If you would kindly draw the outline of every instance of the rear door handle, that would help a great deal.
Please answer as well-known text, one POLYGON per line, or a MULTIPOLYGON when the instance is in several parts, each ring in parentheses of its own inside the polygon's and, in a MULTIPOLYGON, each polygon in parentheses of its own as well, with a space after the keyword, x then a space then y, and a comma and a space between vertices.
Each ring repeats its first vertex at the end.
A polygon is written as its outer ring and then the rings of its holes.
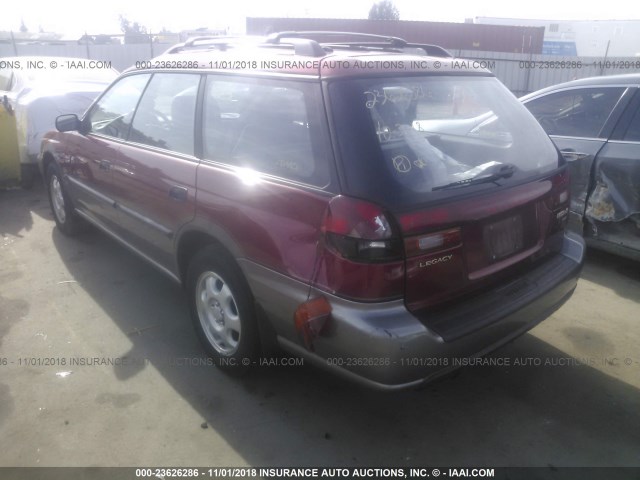
POLYGON ((589 156, 590 154, 586 153, 578 152, 572 149, 563 149, 565 150, 561 150, 561 152, 563 156, 567 161, 571 162, 575 161, 580 160, 589 156))
POLYGON ((111 166, 111 164, 110 162, 105 160, 101 160, 99 163, 99 169, 102 170, 110 170, 111 166))
POLYGON ((188 196, 188 190, 186 187, 176 186, 171 186, 169 192, 169 197, 177 201, 186 201, 188 196))

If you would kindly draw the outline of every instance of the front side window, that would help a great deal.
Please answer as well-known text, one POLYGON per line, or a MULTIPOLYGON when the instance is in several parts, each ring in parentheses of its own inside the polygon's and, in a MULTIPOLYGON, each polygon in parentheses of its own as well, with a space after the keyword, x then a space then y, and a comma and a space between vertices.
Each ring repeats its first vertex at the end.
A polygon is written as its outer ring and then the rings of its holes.
POLYGON ((141 74, 124 77, 115 83, 99 100, 91 109, 88 116, 91 132, 125 140, 127 139, 136 106, 151 74, 141 74))
POLYGON ((605 123, 625 89, 621 87, 573 89, 550 94, 537 98, 526 103, 527 107, 549 135, 589 138, 598 138, 605 123))
POLYGON ((143 144, 190 155, 194 155, 194 132, 196 101, 200 75, 194 74, 175 74, 159 73, 154 75, 145 91, 134 116, 129 141, 143 144))
POLYGON ((410 205, 456 195, 472 186, 482 184, 481 189, 517 181, 554 170, 558 165, 558 154, 553 144, 537 122, 507 89, 494 77, 468 76, 431 76, 419 77, 335 81, 329 88, 334 121, 342 156, 342 162, 349 188, 355 195, 372 197, 387 205, 410 205))
POLYGON ((204 106, 204 158, 292 180, 319 186, 327 185, 329 177, 327 143, 321 114, 322 108, 319 84, 285 81, 270 81, 251 79, 226 79, 212 75, 207 82, 204 106))

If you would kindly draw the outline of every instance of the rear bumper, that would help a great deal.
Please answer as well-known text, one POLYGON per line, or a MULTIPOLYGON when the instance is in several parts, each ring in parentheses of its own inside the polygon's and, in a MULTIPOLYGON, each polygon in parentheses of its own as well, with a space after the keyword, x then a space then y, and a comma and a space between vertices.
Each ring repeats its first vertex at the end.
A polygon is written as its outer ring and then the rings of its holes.
POLYGON ((508 284, 428 318, 418 318, 407 310, 402 301, 368 304, 348 301, 337 297, 327 296, 332 306, 332 317, 327 330, 314 342, 315 352, 309 352, 296 342, 280 337, 280 343, 286 349, 307 358, 310 362, 369 386, 387 390, 401 389, 432 380, 467 363, 468 359, 484 355, 526 332, 550 315, 566 301, 574 291, 583 263, 585 246, 582 237, 568 231, 564 236, 562 252, 524 275, 508 284))

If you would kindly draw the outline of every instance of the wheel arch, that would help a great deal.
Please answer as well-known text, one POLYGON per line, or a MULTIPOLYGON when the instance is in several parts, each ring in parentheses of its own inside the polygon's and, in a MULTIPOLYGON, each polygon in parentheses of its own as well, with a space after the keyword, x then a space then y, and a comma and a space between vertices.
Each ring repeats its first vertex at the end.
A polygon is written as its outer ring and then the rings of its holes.
POLYGON ((264 353, 277 351, 276 332, 270 319, 260 303, 255 297, 249 277, 237 259, 244 258, 244 254, 225 231, 210 224, 203 224, 196 221, 180 233, 176 245, 176 258, 178 273, 183 288, 187 289, 187 273, 190 261, 198 252, 207 246, 212 245, 222 250, 238 269, 252 295, 258 323, 259 337, 264 353))
POLYGON ((49 151, 45 151, 42 155, 42 159, 39 163, 41 173, 44 181, 46 182, 46 177, 47 171, 50 165, 56 161, 54 155, 49 151))
POLYGON ((233 243, 230 237, 222 230, 211 225, 207 226, 202 225, 197 219, 180 232, 177 238, 176 245, 176 262, 178 275, 184 287, 189 264, 194 255, 207 246, 212 245, 221 249, 236 265, 242 274, 246 276, 236 259, 242 256, 241 252, 233 243))

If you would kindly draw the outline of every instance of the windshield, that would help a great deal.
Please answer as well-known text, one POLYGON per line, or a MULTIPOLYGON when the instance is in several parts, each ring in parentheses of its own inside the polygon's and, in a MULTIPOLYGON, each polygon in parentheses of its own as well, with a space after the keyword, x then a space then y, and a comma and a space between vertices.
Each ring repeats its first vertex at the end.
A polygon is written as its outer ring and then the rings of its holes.
POLYGON ((431 76, 340 81, 330 85, 331 100, 346 178, 351 193, 391 205, 419 203, 440 197, 454 195, 465 189, 476 188, 491 188, 557 169, 559 159, 557 150, 537 122, 507 89, 495 77, 465 76, 431 76))

